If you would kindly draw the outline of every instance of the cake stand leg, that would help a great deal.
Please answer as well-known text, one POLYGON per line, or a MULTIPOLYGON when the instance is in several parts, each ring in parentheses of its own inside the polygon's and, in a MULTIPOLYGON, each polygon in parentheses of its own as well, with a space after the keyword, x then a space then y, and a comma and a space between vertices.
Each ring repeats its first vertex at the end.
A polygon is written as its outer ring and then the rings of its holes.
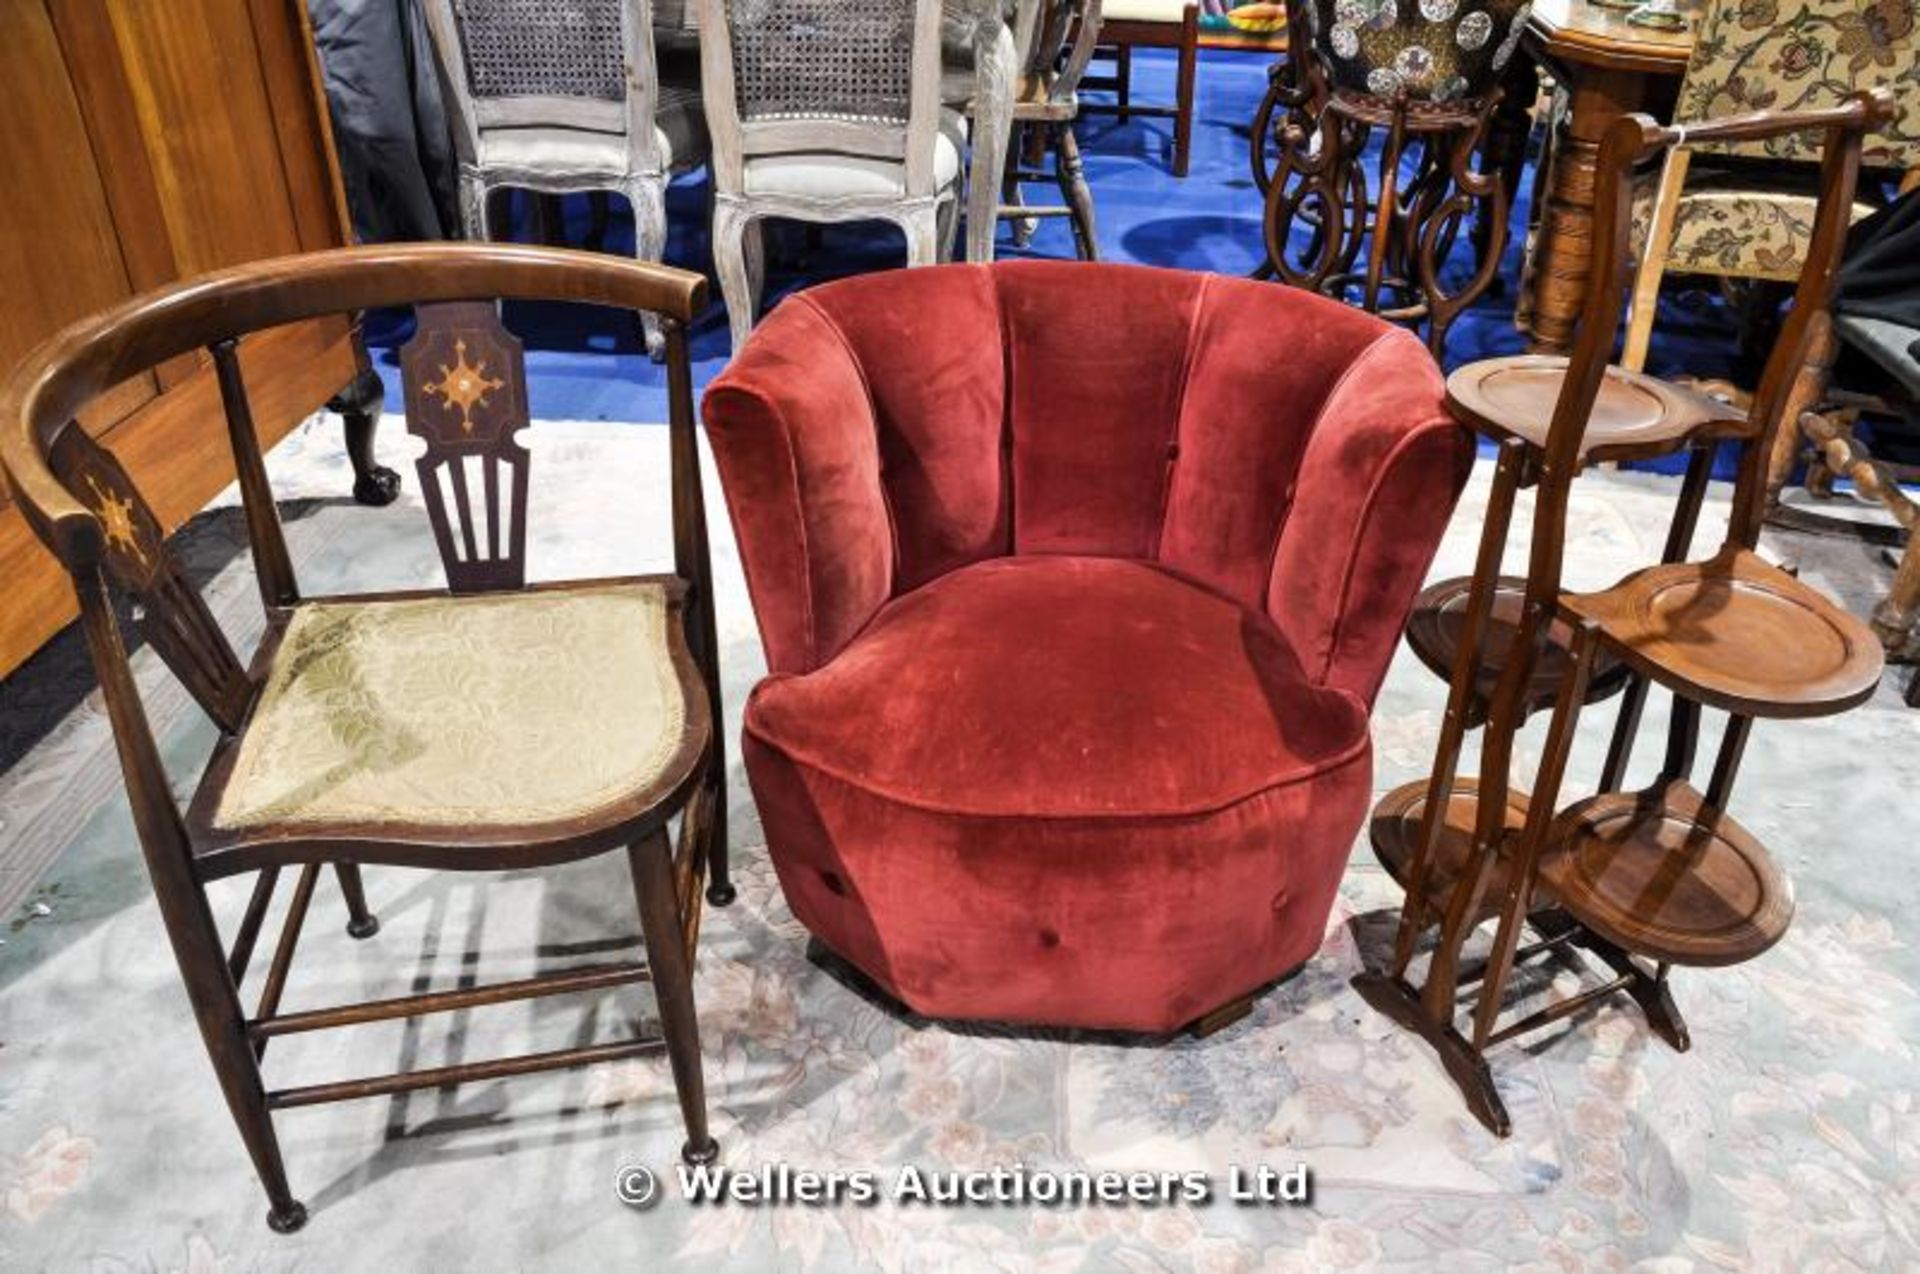
POLYGON ((1511 1133, 1511 1119, 1500 1096, 1485 1057, 1450 1024, 1437 1022, 1430 1016, 1417 993, 1404 979, 1375 972, 1365 972, 1353 978, 1352 985, 1366 1003, 1398 1026, 1423 1039, 1436 1053, 1445 1071, 1461 1093, 1471 1113, 1496 1136, 1505 1137, 1511 1133))
POLYGON ((1687 1052, 1691 1046, 1689 1030, 1672 996, 1668 979, 1670 966, 1663 961, 1651 976, 1618 946, 1584 929, 1577 939, 1579 945, 1591 952, 1616 973, 1631 978, 1626 990, 1645 1014, 1652 1031, 1677 1052, 1687 1052))
POLYGON ((1589 621, 1578 626, 1573 636, 1571 673, 1562 683, 1522 836, 1509 875, 1508 892, 1485 979, 1479 990, 1472 1041, 1476 1051, 1487 1047, 1501 1008, 1521 929, 1531 902, 1538 865, 1555 811, 1582 705, 1586 697, 1598 643, 1598 628, 1589 621))
POLYGON ((1471 706, 1478 687, 1487 624, 1498 587, 1499 565, 1525 460, 1525 445, 1517 438, 1501 443, 1468 606, 1424 810, 1426 815, 1420 839, 1407 872, 1408 887, 1396 936, 1391 975, 1403 979, 1414 952, 1417 938, 1431 914, 1426 878, 1444 828, 1471 706))

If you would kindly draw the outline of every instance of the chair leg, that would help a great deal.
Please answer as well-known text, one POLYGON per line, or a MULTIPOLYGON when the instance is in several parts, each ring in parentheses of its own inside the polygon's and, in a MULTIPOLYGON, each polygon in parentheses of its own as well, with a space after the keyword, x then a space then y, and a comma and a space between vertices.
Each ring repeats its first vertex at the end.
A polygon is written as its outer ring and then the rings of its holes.
POLYGON ((960 199, 957 190, 953 197, 940 204, 937 216, 939 253, 938 259, 942 263, 953 262, 960 214, 960 199))
POLYGON ((307 1210, 291 1193, 255 1052, 245 1027, 245 1018, 206 896, 198 882, 155 879, 156 891, 169 939, 182 974, 201 1035, 230 1112, 269 1200, 268 1226, 278 1233, 292 1233, 306 1224, 307 1210))
POLYGON ((1053 125, 1054 136, 1053 140, 1055 177, 1068 207, 1078 255, 1084 260, 1098 261, 1098 251, 1093 199, 1085 174, 1081 154, 1070 121, 1053 125))
POLYGON ((465 239, 472 242, 485 242, 490 237, 487 212, 489 192, 486 184, 477 174, 463 173, 459 180, 459 197, 462 232, 465 239))
POLYGON ((1768 508, 1777 506, 1782 491, 1809 440, 1801 422, 1804 415, 1819 410, 1830 386, 1832 367, 1839 354, 1838 341, 1833 331, 1830 314, 1823 312, 1816 315, 1811 326, 1806 355, 1789 390, 1787 402, 1767 460, 1766 488, 1768 508))
MULTIPOLYGON (((1911 533, 1888 594, 1875 608, 1871 617, 1871 625, 1890 654, 1905 654, 1914 642, 1916 618, 1920 616, 1920 536, 1911 533)), ((1911 707, 1920 693, 1920 673, 1916 673, 1908 688, 1906 701, 1911 707)))
MULTIPOLYGON (((749 221, 742 233, 742 249, 750 297, 750 314, 756 314, 761 310, 764 298, 768 251, 765 223, 757 218, 749 221)), ((805 243, 809 252, 818 250, 821 245, 821 226, 810 225, 806 228, 805 243)))
POLYGON ((697 1020, 691 977, 691 962, 684 941, 673 876, 672 845, 663 829, 628 850, 645 945, 670 1065, 687 1135, 681 1157, 690 1164, 710 1163, 718 1156, 718 1145, 709 1133, 697 1020))
POLYGON ((721 200, 715 204, 712 240, 712 254, 729 320, 733 353, 737 354, 745 343, 757 318, 757 297, 749 260, 749 242, 758 237, 752 213, 740 204, 721 200))
POLYGON ((1014 246, 1025 249, 1029 245, 1037 226, 1037 219, 1018 212, 1025 205, 1021 177, 1022 157, 1026 147, 1026 125, 1016 122, 1011 127, 1003 173, 1000 216, 1011 220, 1014 246))
MULTIPOLYGON (((625 183, 624 191, 631 205, 635 224, 635 255, 639 261, 659 264, 663 259, 668 230, 665 202, 664 179, 637 177, 625 183)), ((665 359, 666 343, 659 316, 651 311, 643 311, 640 316, 645 348, 650 359, 659 363, 665 359)))
POLYGON ((1197 73, 1199 5, 1190 1, 1183 12, 1177 79, 1172 172, 1175 177, 1182 178, 1188 176, 1197 73))
POLYGON ((341 862, 335 864, 335 869, 349 913, 347 932, 354 939, 367 939, 379 933, 379 921, 370 911, 366 901, 360 868, 357 863, 341 862))
POLYGON ((1123 43, 1115 48, 1115 88, 1118 121, 1126 124, 1131 119, 1130 98, 1132 63, 1132 45, 1123 43))
POLYGON ((737 890, 730 879, 725 755, 716 748, 710 784, 713 793, 706 851, 708 885, 706 892, 707 903, 716 907, 727 907, 737 899, 737 890))
POLYGON ((907 266, 913 268, 937 264, 939 260, 939 247, 941 239, 937 211, 933 208, 926 208, 901 217, 898 221, 906 238, 907 266))
POLYGON ((1660 177, 1647 235, 1636 270, 1631 296, 1629 324, 1622 351, 1621 366, 1630 371, 1643 371, 1657 309, 1658 295, 1677 217, 1677 208, 1689 165, 1687 150, 1675 149, 1669 154, 1660 177))

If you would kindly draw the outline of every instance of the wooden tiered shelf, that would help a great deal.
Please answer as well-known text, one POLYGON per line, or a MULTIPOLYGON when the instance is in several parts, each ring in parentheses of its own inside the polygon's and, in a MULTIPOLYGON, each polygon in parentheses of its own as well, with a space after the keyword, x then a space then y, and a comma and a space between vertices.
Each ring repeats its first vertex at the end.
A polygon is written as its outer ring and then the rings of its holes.
MULTIPOLYGON (((1461 577, 1433 584, 1418 594, 1406 628, 1409 645, 1424 665, 1442 679, 1451 679, 1473 589, 1471 577, 1461 577)), ((1476 674, 1473 695, 1466 708, 1466 728, 1483 726, 1514 635, 1518 630, 1525 589, 1525 579, 1501 575, 1491 605, 1482 663, 1476 674)), ((1526 716, 1552 706, 1556 692, 1572 670, 1570 629, 1563 620, 1550 626, 1547 648, 1542 652, 1522 698, 1521 709, 1526 716)), ((1586 702, 1597 703, 1618 693, 1631 679, 1631 670, 1605 651, 1598 658, 1586 702)))
POLYGON ((1601 794, 1567 808, 1554 822, 1540 866, 1540 882, 1577 922, 1630 953, 1677 965, 1722 966, 1749 960, 1773 946, 1785 932, 1795 909, 1791 884, 1756 838, 1727 815, 1711 808, 1690 784, 1677 780, 1644 792, 1601 794))
POLYGON ((1817 317, 1829 307, 1848 227, 1862 137, 1892 116, 1893 96, 1882 90, 1828 110, 1749 115, 1665 129, 1644 116, 1619 119, 1598 150, 1593 278, 1572 358, 1523 355, 1459 367, 1447 380, 1447 404, 1458 420, 1499 444, 1474 577, 1437 584, 1420 595, 1407 632, 1418 657, 1451 684, 1431 777, 1390 792, 1376 807, 1370 834, 1381 863, 1406 889, 1390 963, 1353 979, 1366 1003, 1430 1044, 1478 1119, 1499 1136, 1512 1127, 1486 1059, 1487 1050, 1625 993, 1640 1005, 1653 1032, 1681 1051, 1690 1038, 1667 984, 1671 967, 1728 965, 1759 956, 1782 937, 1794 911, 1792 887, 1762 844, 1724 812, 1754 719, 1838 713, 1869 698, 1882 673, 1882 648, 1866 625, 1754 553, 1764 501, 1765 458, 1792 406, 1817 317), (1750 409, 1610 364, 1628 255, 1634 166, 1689 140, 1756 140, 1805 132, 1825 135, 1820 206, 1800 283, 1750 409), (1690 454, 1660 561, 1599 592, 1575 595, 1562 587, 1571 483, 1590 464, 1685 452, 1690 454), (1504 996, 1519 963, 1572 946, 1592 954, 1612 975, 1503 1024, 1504 996), (1559 808, 1583 708, 1625 687, 1626 693, 1600 779, 1602 794, 1559 808), (1724 546, 1704 563, 1688 559, 1718 441, 1744 442, 1724 546), (1660 780, 1646 792, 1621 792, 1649 689, 1658 683, 1675 693, 1660 780), (1544 707, 1553 715, 1529 795, 1510 791, 1515 737, 1528 715, 1544 707), (1499 574, 1519 489, 1536 488, 1526 581, 1499 574), (1703 707, 1729 713, 1704 795, 1691 786, 1703 707), (1497 914, 1498 928, 1484 961, 1465 958, 1470 932, 1497 914), (1478 783, 1462 772, 1464 735, 1483 726, 1478 783), (1419 989, 1410 977, 1422 933, 1437 929, 1419 989), (1498 827, 1478 828, 1481 801, 1503 803, 1498 827), (1460 1023, 1461 990, 1477 983, 1469 1028, 1460 1023), (1411 869, 1422 848, 1432 851, 1418 874, 1411 869))
POLYGON ((1696 702, 1740 714, 1771 718, 1827 715, 1855 706, 1871 696, 1884 670, 1884 650, 1868 627, 1815 590, 1745 549, 1729 548, 1706 562, 1663 565, 1640 571, 1601 593, 1563 595, 1562 610, 1598 623, 1607 642, 1634 668, 1696 702))
MULTIPOLYGON (((1746 411, 1696 391, 1641 373, 1610 365, 1605 368, 1597 398, 1579 444, 1578 457, 1581 464, 1652 458, 1671 454, 1693 440, 1747 438, 1753 430, 1746 411)), ((1449 402, 1463 421, 1493 439, 1516 437, 1544 450, 1555 405, 1567 377, 1569 359, 1559 356, 1521 355, 1478 361, 1456 370, 1446 383, 1449 402)))
MULTIPOLYGON (((1380 863, 1403 889, 1409 889, 1410 867, 1423 833, 1429 781, 1423 778, 1393 790, 1377 804, 1369 824, 1370 841, 1380 863)), ((1471 842, 1478 813, 1477 782, 1465 777, 1455 783, 1433 862, 1428 866, 1428 893, 1438 897, 1451 897, 1465 865, 1470 861, 1471 842)), ((1482 905, 1483 919, 1496 913, 1507 892, 1507 857, 1497 860, 1482 905)), ((1526 792, 1509 790, 1504 835, 1516 836, 1525 823, 1529 803, 1526 792)))

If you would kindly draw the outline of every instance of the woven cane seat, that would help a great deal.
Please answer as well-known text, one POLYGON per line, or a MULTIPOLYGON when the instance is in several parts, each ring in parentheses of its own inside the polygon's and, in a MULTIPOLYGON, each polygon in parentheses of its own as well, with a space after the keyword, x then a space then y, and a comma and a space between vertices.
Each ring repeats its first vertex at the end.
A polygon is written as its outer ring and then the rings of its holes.
POLYGON ((669 648, 669 598, 661 584, 638 583, 473 596, 315 603, 297 609, 284 632, 213 819, 216 828, 243 829, 269 824, 316 825, 524 826, 594 815, 658 783, 681 754, 690 716, 669 648))

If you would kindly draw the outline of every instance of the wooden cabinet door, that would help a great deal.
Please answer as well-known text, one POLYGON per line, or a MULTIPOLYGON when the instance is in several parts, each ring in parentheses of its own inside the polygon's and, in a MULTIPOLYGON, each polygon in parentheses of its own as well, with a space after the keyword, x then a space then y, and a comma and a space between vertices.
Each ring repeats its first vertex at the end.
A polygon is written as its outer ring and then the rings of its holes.
MULTIPOLYGON (((53 19, 43 3, 14 4, 0 24, 0 172, 16 175, 15 194, 0 202, 0 373, 11 369, 35 344, 69 323, 128 297, 141 288, 123 252, 109 196, 76 91, 67 71, 53 19)), ((153 377, 143 377, 95 406, 88 423, 99 429, 131 413, 158 391, 153 377)))
MULTIPOLYGON (((8 0, 0 9, 0 164, 18 179, 14 195, 0 203, 0 368, 9 371, 22 353, 66 323, 137 292, 234 264, 349 242, 346 217, 302 0, 8 0)), ((233 477, 218 396, 206 354, 192 351, 104 397, 83 420, 126 464, 169 532, 196 512, 233 477)), ((241 355, 263 444, 269 446, 352 378, 357 360, 344 320, 326 320, 260 334, 243 341, 241 355)), ((0 578, 7 594, 0 615, 0 675, 12 669, 73 615, 73 602, 63 574, 28 534, 17 512, 0 503, 0 578)))

